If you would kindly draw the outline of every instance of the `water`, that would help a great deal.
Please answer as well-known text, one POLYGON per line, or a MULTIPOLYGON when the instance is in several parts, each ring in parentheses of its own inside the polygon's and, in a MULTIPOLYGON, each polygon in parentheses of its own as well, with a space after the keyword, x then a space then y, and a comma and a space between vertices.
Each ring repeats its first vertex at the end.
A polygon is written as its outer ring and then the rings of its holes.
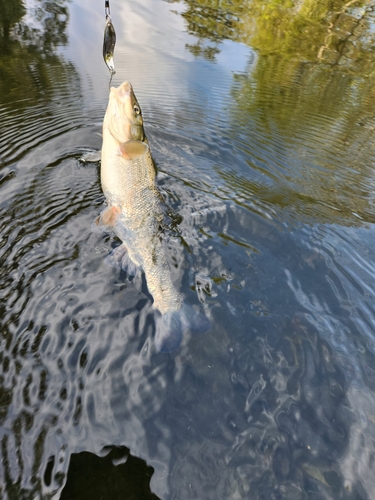
POLYGON ((104 206, 97 165, 79 163, 81 154, 101 147, 100 131, 108 96, 109 74, 102 59, 104 3, 28 1, 25 12, 16 0, 0 13, 0 230, 1 234, 0 471, 1 499, 71 498, 72 484, 76 484, 76 499, 95 498, 87 477, 97 478, 98 456, 108 482, 94 490, 107 498, 214 499, 372 499, 374 485, 375 422, 374 199, 375 132, 374 13, 371 3, 317 3, 258 2, 213 2, 111 1, 111 13, 117 36, 114 85, 130 80, 142 108, 151 149, 159 168, 158 183, 168 206, 182 219, 169 241, 169 260, 186 301, 206 313, 212 328, 203 335, 186 335, 180 348, 170 354, 159 354, 154 347, 152 300, 141 273, 133 279, 104 263, 107 255, 119 242, 114 236, 92 232, 91 225, 104 206), (110 469, 108 450, 128 457, 129 469, 119 465, 110 469), (134 490, 121 480, 136 476, 134 490), (115 488, 123 483, 123 496, 115 488))

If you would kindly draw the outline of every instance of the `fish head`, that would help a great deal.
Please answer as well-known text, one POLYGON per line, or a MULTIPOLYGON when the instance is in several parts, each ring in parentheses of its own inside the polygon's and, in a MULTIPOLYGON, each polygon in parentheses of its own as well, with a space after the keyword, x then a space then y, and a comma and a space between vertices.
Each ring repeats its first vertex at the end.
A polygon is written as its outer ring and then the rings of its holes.
POLYGON ((119 143, 123 143, 129 140, 134 140, 145 141, 145 136, 143 126, 143 121, 141 109, 133 90, 132 85, 126 81, 116 88, 111 86, 108 106, 107 108, 105 124, 111 133, 119 143))
POLYGON ((132 86, 129 82, 125 81, 118 88, 112 87, 111 89, 111 93, 116 101, 119 108, 120 113, 124 119, 125 118, 130 121, 132 125, 143 126, 143 121, 141 109, 133 90, 132 86))

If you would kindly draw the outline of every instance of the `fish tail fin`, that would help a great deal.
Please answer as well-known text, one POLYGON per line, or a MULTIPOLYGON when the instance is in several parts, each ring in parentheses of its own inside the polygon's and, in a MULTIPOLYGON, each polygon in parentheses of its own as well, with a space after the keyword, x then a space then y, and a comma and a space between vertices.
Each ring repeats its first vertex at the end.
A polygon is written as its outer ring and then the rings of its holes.
POLYGON ((190 305, 184 304, 180 310, 167 312, 156 319, 155 346, 159 352, 171 352, 180 346, 185 330, 196 334, 206 332, 210 327, 210 320, 203 314, 198 312, 190 305))
POLYGON ((180 346, 183 335, 183 329, 180 316, 179 311, 171 311, 157 317, 155 323, 155 343, 156 349, 160 352, 172 352, 180 346))
POLYGON ((184 329, 188 330, 195 334, 205 333, 210 327, 210 322, 206 315, 201 312, 196 311, 190 304, 183 304, 181 311, 181 319, 184 329))
POLYGON ((125 271, 129 276, 135 276, 137 272, 138 267, 132 260, 129 255, 128 251, 125 245, 126 244, 122 244, 117 247, 113 249, 109 255, 105 259, 105 263, 111 267, 121 270, 125 271))

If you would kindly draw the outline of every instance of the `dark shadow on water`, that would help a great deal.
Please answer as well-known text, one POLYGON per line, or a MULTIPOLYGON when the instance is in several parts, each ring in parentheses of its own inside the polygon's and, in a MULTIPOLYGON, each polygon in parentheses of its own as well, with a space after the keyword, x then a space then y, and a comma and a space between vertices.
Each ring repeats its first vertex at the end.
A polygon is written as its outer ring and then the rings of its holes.
POLYGON ((61 500, 149 500, 156 500, 160 499, 150 491, 150 480, 155 470, 143 460, 129 454, 129 449, 123 446, 119 447, 104 447, 103 457, 87 452, 72 454, 68 471, 67 482, 61 494, 61 500))

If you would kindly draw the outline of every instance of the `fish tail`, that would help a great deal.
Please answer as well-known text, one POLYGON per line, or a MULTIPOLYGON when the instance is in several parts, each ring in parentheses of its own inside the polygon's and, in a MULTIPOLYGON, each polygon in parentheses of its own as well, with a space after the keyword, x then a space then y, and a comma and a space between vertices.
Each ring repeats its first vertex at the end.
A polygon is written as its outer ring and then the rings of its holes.
POLYGON ((155 346, 159 352, 171 352, 179 347, 183 338, 183 333, 189 331, 196 334, 206 332, 210 327, 210 322, 205 315, 196 311, 191 305, 185 304, 177 311, 172 311, 165 313, 156 319, 155 346))
POLYGON ((109 255, 105 259, 105 263, 111 267, 121 270, 125 271, 129 276, 135 276, 137 272, 138 266, 133 261, 129 255, 128 249, 126 248, 125 244, 122 244, 117 247, 113 249, 109 255))
POLYGON ((183 335, 183 330, 179 311, 174 311, 172 312, 168 312, 160 316, 158 315, 155 322, 155 346, 159 352, 172 352, 180 346, 183 335))
POLYGON ((184 303, 180 311, 180 315, 182 324, 185 330, 189 330, 191 333, 198 334, 206 332, 210 327, 210 322, 208 318, 201 312, 196 311, 191 305, 184 303))

